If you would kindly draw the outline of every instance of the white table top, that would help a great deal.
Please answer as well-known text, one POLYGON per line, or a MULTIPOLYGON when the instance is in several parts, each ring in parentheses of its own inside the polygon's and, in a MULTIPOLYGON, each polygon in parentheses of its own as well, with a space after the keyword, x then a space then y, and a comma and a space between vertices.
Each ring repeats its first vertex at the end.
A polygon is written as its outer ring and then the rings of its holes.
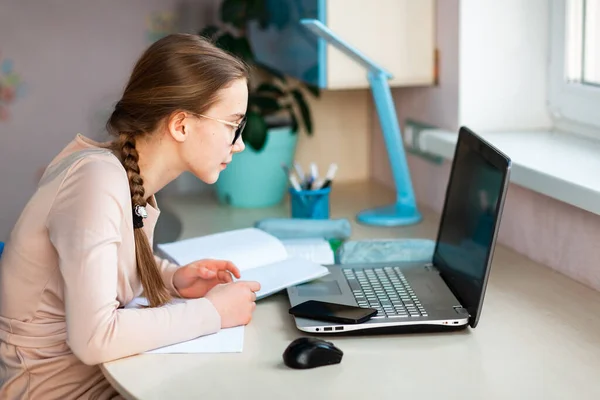
MULTIPOLYGON (((333 398, 416 399, 600 399, 600 294, 548 268, 535 263, 502 246, 497 246, 480 323, 477 328, 453 333, 340 337, 326 336, 345 353, 341 364, 307 370, 292 370, 283 365, 282 353, 291 341, 306 334, 297 330, 287 312, 289 304, 284 293, 259 301, 252 323, 246 327, 243 353, 215 354, 143 354, 103 364, 103 370, 108 379, 128 399, 329 399, 333 398)), ((371 184, 338 185, 332 192, 332 218, 347 217, 353 224, 352 239, 412 237, 436 238, 438 215, 422 208, 425 219, 421 224, 400 228, 371 227, 355 224, 353 215, 361 209, 393 201, 393 193, 383 187, 371 184)), ((163 198, 160 207, 170 209, 183 219, 182 238, 249 226, 262 217, 288 216, 288 206, 259 210, 232 209, 220 206, 211 197, 163 198)))

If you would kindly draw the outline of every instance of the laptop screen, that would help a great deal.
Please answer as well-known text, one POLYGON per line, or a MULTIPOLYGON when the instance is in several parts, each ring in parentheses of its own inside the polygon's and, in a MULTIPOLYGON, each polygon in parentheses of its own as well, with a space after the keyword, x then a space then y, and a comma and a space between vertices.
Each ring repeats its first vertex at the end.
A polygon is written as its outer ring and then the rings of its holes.
POLYGON ((454 156, 452 169, 449 179, 433 262, 440 272, 443 279, 470 315, 470 324, 473 328, 477 323, 485 291, 499 221, 502 211, 509 173, 510 160, 466 128, 461 128, 454 156))

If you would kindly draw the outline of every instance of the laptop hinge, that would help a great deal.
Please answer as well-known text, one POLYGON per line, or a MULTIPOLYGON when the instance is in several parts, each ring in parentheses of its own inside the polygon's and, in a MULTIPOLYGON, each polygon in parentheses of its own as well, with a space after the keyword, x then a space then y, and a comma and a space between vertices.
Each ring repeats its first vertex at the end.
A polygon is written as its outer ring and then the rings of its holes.
POLYGON ((460 306, 453 306, 454 309, 457 314, 462 315, 469 316, 468 310, 463 307, 459 305, 460 306))

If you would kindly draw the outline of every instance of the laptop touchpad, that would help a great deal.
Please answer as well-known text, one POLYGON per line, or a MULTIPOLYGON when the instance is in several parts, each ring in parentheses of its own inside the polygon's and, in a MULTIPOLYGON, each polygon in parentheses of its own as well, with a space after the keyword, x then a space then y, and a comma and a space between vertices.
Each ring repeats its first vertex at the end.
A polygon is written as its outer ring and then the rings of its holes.
POLYGON ((343 294, 337 282, 330 280, 316 280, 311 282, 303 284, 297 286, 297 294, 302 297, 328 296, 329 295, 338 295, 343 294))

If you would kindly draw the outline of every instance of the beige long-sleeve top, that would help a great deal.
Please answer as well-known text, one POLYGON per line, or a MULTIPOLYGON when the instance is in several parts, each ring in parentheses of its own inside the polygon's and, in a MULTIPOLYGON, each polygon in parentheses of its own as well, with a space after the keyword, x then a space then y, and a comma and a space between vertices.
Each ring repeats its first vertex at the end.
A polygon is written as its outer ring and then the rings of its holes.
MULTIPOLYGON (((38 188, 15 225, 0 261, 0 399, 112 399, 118 395, 104 378, 97 364, 219 331, 220 316, 208 299, 198 299, 156 308, 139 309, 123 308, 143 291, 137 274, 130 194, 126 172, 115 155, 102 145, 79 135, 52 161, 41 180, 38 188)), ((151 198, 143 228, 151 244, 155 224, 159 215, 155 200, 151 198)), ((165 282, 173 294, 177 295, 171 279, 177 266, 157 258, 165 282)))

